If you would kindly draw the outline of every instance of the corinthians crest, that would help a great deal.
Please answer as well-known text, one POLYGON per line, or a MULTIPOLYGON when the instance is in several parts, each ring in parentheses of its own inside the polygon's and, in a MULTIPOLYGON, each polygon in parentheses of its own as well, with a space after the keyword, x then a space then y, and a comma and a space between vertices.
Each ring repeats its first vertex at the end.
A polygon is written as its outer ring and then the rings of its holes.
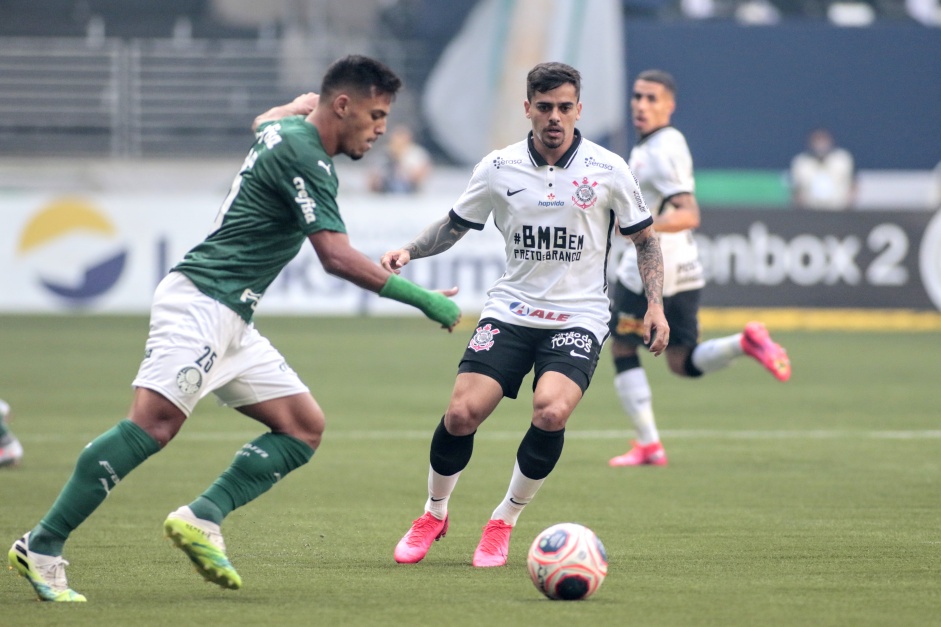
POLYGON ((500 329, 493 329, 491 324, 489 323, 481 327, 477 327, 476 332, 470 342, 468 347, 476 352, 488 350, 494 345, 494 336, 500 333, 500 329))
POLYGON ((589 183, 588 177, 583 177, 581 184, 577 181, 573 181, 573 185, 577 188, 572 198, 574 204, 584 210, 586 210, 593 206, 597 201, 597 196, 594 189, 598 183, 596 182, 589 183))

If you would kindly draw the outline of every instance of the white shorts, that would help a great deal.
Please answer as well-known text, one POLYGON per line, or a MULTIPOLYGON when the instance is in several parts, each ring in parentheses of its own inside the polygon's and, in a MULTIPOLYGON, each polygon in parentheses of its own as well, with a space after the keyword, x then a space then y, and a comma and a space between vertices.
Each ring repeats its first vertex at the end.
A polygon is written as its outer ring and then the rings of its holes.
POLYGON ((198 401, 212 391, 223 405, 238 407, 309 391, 276 348, 251 325, 229 308, 199 291, 186 276, 178 272, 171 272, 157 285, 151 310, 150 329, 145 349, 145 356, 132 385, 149 389, 159 393, 171 401, 189 417, 198 401))

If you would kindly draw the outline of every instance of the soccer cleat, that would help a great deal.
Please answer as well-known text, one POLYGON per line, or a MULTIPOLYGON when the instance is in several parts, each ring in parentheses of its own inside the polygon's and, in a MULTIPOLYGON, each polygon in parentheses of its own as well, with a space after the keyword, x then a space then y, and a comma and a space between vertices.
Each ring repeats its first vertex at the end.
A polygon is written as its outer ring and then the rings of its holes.
POLYGON ((661 466, 667 465, 667 458, 664 448, 660 442, 656 442, 645 445, 633 441, 633 447, 625 454, 612 458, 609 462, 609 466, 615 467, 648 465, 661 466))
POLYGON ((237 589, 241 587, 241 578, 227 558, 225 546, 219 525, 196 517, 188 506, 183 506, 171 513, 164 523, 165 535, 186 554, 203 578, 224 588, 237 589))
POLYGON ((17 438, 9 432, 0 441, 0 467, 14 466, 19 464, 23 456, 23 449, 21 444, 17 438))
POLYGON ((745 353, 758 361, 778 379, 783 382, 788 380, 791 375, 791 365, 786 352, 781 346, 772 341, 766 328, 761 322, 749 322, 745 327, 741 340, 741 346, 745 353))
POLYGON ((417 563, 424 558, 433 542, 445 537, 449 526, 449 518, 447 517, 443 520, 438 519, 427 511, 424 515, 414 521, 410 529, 395 547, 394 556, 396 563, 417 563))
POLYGON ((86 602, 86 597, 76 592, 68 587, 65 571, 68 562, 60 556, 49 556, 36 553, 29 550, 29 532, 13 543, 8 555, 10 568, 29 581, 41 601, 62 602, 86 602))
POLYGON ((501 520, 491 519, 483 529, 483 534, 473 557, 472 564, 476 567, 491 567, 502 566, 506 564, 508 556, 510 537, 513 527, 501 520))
MULTIPOLYGON (((23 449, 21 444, 17 438, 9 431, 2 437, 0 437, 0 467, 13 466, 18 465, 23 456, 23 449)), ((5 422, 10 410, 9 404, 0 399, 0 422, 5 422)))

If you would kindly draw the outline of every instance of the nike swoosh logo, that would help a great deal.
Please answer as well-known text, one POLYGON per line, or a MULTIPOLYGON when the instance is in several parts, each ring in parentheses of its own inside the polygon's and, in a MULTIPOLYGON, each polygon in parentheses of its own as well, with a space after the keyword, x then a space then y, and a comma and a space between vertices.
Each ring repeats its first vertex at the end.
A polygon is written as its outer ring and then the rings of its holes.
POLYGON ((430 496, 430 500, 433 502, 438 502, 443 501, 446 497, 437 498, 431 497, 430 496))
POLYGON ((521 189, 513 191, 507 189, 506 194, 509 197, 519 193, 525 190, 527 188, 521 188, 521 189))
POLYGON ((510 502, 516 505, 518 505, 523 506, 528 504, 528 502, 526 502, 522 503, 515 500, 514 498, 510 497, 510 502))
POLYGON ((569 352, 571 356, 585 359, 589 359, 590 358, 586 355, 578 353, 573 350, 569 352))

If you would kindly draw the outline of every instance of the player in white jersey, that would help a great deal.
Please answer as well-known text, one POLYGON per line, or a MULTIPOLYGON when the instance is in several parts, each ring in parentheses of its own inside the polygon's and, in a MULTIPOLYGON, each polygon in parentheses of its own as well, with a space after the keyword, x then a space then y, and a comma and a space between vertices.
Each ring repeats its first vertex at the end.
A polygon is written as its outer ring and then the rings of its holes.
MULTIPOLYGON (((698 316, 700 298, 705 282, 693 232, 700 224, 700 211, 695 196, 692 158, 683 134, 669 124, 675 105, 675 82, 668 73, 658 70, 647 70, 639 75, 634 84, 631 102, 633 122, 640 139, 631 152, 629 163, 638 180, 645 200, 650 204, 664 259, 664 311, 671 329, 671 342, 666 352, 669 369, 678 376, 695 377, 726 367, 735 358, 745 354, 752 356, 783 382, 790 377, 791 368, 786 352, 771 340, 765 327, 759 322, 750 322, 741 333, 700 343, 698 316)), ((643 341, 642 332, 647 303, 635 253, 628 246, 620 262, 612 297, 612 354, 616 368, 615 387, 625 411, 633 421, 637 438, 629 452, 609 460, 611 466, 665 465, 667 461, 653 415, 651 390, 636 349, 643 341)))
POLYGON ((508 491, 486 525, 472 562, 477 568, 506 564, 511 531, 525 505, 530 502, 561 456, 566 422, 590 383, 607 331, 610 314, 605 278, 607 257, 614 228, 633 241, 649 303, 642 330, 653 354, 661 354, 669 340, 669 329, 661 306, 662 259, 651 216, 627 164, 620 157, 583 138, 574 126, 581 113, 579 72, 558 62, 537 65, 528 75, 525 111, 533 129, 526 140, 488 154, 476 167, 466 190, 445 218, 435 223, 404 248, 384 254, 381 264, 395 272, 411 260, 446 251, 470 229, 482 230, 490 216, 506 240, 506 272, 491 288, 480 319, 460 363, 449 405, 432 438, 426 510, 396 546, 393 557, 402 564, 421 561, 434 541, 444 536, 449 526, 448 501, 462 471, 471 458, 475 431, 505 396, 515 399, 524 377, 534 369, 532 422, 519 447, 508 491))

